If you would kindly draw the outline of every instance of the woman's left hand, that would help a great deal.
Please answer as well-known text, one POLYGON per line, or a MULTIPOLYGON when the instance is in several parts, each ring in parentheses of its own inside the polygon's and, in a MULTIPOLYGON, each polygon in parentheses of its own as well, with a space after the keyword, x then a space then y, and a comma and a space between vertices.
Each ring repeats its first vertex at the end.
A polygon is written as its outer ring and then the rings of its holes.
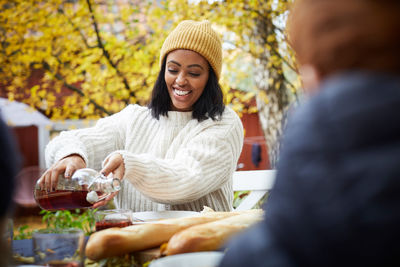
MULTIPOLYGON (((124 176, 125 171, 125 167, 123 158, 121 154, 117 153, 110 157, 104 162, 104 166, 101 171, 102 174, 107 177, 110 173, 113 173, 113 177, 122 180, 124 176)), ((117 192, 113 192, 115 193, 112 193, 107 197, 103 200, 98 202, 93 205, 93 208, 97 208, 105 205, 111 200, 119 193, 117 192)))
POLYGON ((117 153, 115 153, 110 157, 105 160, 104 165, 101 171, 101 172, 104 176, 108 176, 111 172, 112 173, 114 178, 119 178, 121 181, 123 178, 125 173, 125 169, 124 160, 121 154, 117 153))

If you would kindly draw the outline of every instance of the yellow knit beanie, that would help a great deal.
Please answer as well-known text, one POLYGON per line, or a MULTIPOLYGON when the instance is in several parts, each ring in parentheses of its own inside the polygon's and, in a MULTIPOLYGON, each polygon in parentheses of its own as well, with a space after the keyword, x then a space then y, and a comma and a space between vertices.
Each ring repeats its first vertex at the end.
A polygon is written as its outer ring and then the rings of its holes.
POLYGON ((189 20, 185 20, 180 23, 169 35, 166 39, 161 49, 160 58, 160 65, 161 65, 166 55, 170 52, 177 49, 185 49, 195 51, 207 59, 214 71, 218 79, 220 78, 222 65, 222 46, 221 41, 217 33, 212 28, 210 22, 206 20, 200 22, 189 20))

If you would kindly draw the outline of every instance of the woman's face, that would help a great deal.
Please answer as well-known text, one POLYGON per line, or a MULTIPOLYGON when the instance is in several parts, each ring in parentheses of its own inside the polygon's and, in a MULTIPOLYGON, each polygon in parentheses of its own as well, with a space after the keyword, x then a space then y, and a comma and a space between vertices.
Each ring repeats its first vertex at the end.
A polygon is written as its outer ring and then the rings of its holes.
POLYGON ((171 52, 167 55, 166 62, 166 68, 164 77, 172 104, 171 110, 176 111, 190 111, 203 92, 208 80, 209 74, 209 65, 206 59, 202 56, 194 51, 179 49, 171 52))

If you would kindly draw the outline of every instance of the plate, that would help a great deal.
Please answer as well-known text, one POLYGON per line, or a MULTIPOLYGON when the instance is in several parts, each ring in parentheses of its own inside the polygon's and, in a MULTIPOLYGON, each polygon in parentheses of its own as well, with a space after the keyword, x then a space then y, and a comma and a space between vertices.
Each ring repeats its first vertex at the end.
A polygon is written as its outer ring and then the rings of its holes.
POLYGON ((164 219, 177 218, 185 217, 196 216, 200 213, 199 212, 191 211, 147 211, 145 212, 136 212, 132 213, 132 217, 133 223, 141 223, 141 221, 148 222, 164 219))
POLYGON ((150 263, 149 267, 217 267, 222 258, 224 254, 223 252, 213 251, 211 252, 202 252, 188 253, 169 256, 155 260, 150 263))

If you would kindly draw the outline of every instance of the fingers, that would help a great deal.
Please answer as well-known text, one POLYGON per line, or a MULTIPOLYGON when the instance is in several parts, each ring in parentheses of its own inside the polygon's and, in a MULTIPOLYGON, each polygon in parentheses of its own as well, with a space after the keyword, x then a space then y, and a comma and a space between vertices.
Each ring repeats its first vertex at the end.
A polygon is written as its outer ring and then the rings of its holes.
POLYGON ((107 202, 113 199, 118 193, 119 192, 112 192, 114 193, 109 193, 111 194, 104 199, 107 201, 107 202))
POLYGON ((75 164, 67 164, 65 169, 64 176, 65 178, 70 179, 75 172, 75 171, 79 169, 84 168, 85 167, 79 167, 75 164))
POLYGON ((44 189, 48 191, 52 191, 56 190, 58 182, 59 176, 64 174, 65 178, 70 178, 74 172, 78 169, 87 167, 85 161, 78 155, 71 155, 62 159, 57 162, 51 167, 40 177, 38 182, 41 189, 44 189))
POLYGON ((43 174, 39 179, 37 183, 38 183, 41 190, 46 189, 45 183, 46 181, 46 179, 50 179, 49 177, 50 173, 49 175, 49 170, 46 170, 43 174))
POLYGON ((52 167, 45 171, 45 173, 40 177, 38 181, 39 187, 43 190, 52 191, 56 189, 56 186, 58 182, 58 176, 63 173, 65 168, 63 165, 56 164, 52 166, 52 167))
POLYGON ((95 203, 92 207, 94 208, 94 209, 99 207, 104 206, 114 198, 118 193, 119 192, 114 192, 112 193, 103 200, 100 201, 95 203))
POLYGON ((64 174, 65 178, 71 178, 72 174, 76 171, 77 168, 75 166, 71 165, 67 165, 65 169, 65 170, 64 174))
POLYGON ((61 165, 57 166, 51 170, 49 179, 46 179, 45 185, 48 190, 49 188, 51 192, 52 191, 56 190, 57 185, 59 177, 59 175, 63 174, 65 170, 65 166, 64 165, 61 165))
POLYGON ((92 208, 94 209, 104 206, 109 202, 105 200, 101 200, 103 201, 95 202, 97 203, 93 204, 92 208))
POLYGON ((124 172, 125 172, 123 167, 121 166, 119 166, 113 173, 113 177, 117 178, 121 180, 122 180, 124 176, 124 172))
POLYGON ((115 154, 113 155, 107 159, 105 164, 102 170, 101 169, 101 173, 105 175, 106 176, 110 173, 114 171, 117 167, 118 168, 122 161, 122 156, 119 155, 121 154, 115 154))
POLYGON ((103 168, 101 171, 102 174, 106 176, 108 176, 108 174, 112 172, 114 177, 121 179, 123 178, 125 172, 125 168, 123 158, 121 154, 117 153, 113 155, 106 160, 103 168))

